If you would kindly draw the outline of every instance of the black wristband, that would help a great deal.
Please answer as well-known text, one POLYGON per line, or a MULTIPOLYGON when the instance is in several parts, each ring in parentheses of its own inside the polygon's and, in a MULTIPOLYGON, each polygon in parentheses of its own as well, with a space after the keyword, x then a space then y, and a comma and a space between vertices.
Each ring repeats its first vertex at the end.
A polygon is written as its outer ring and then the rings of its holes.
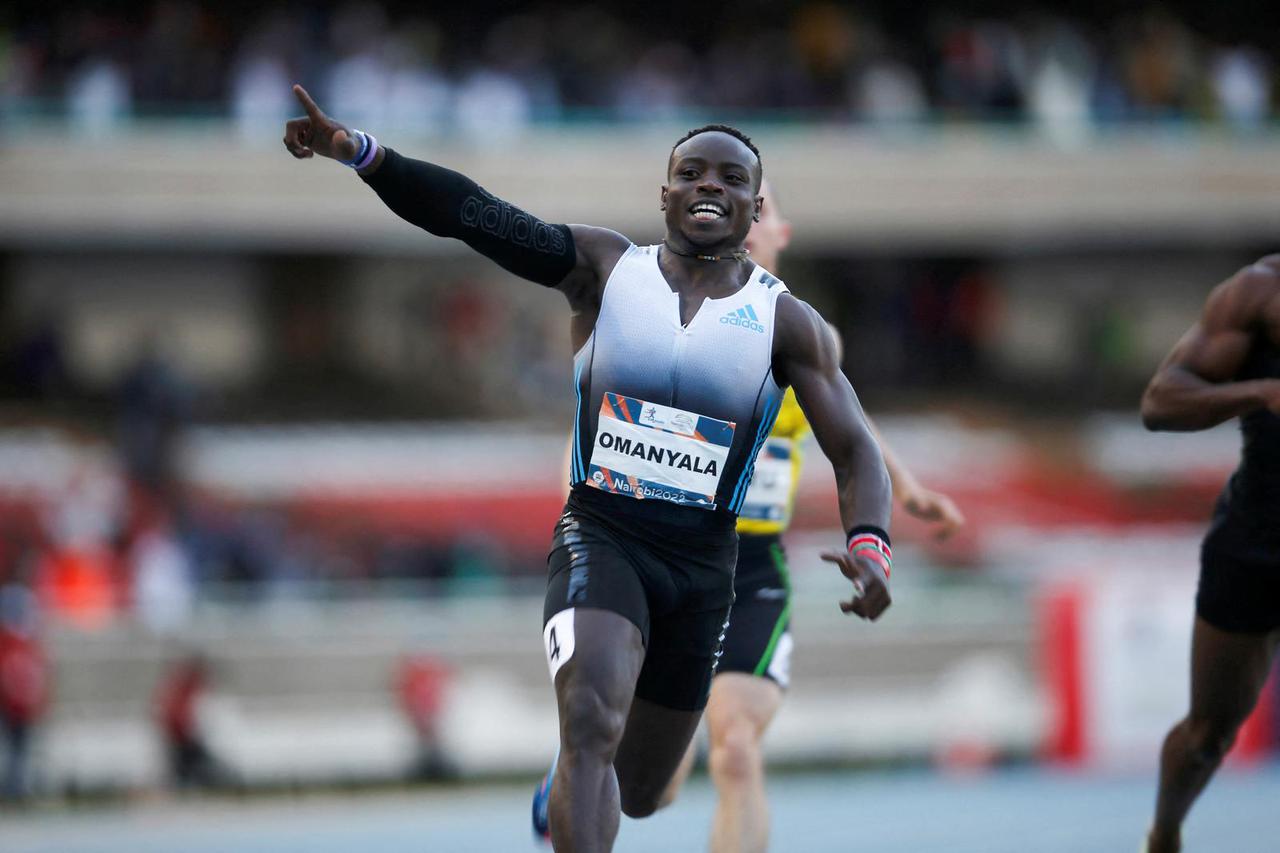
POLYGON ((384 148, 384 157, 377 171, 362 178, 397 215, 435 235, 459 239, 514 274, 551 288, 561 283, 576 266, 576 248, 568 226, 547 223, 489 193, 465 175, 437 165, 401 156, 391 149, 384 148))
POLYGON ((884 542, 886 546, 891 546, 891 542, 887 532, 881 528, 873 525, 857 525, 847 531, 846 542, 850 542, 856 535, 868 534, 876 536, 884 542))

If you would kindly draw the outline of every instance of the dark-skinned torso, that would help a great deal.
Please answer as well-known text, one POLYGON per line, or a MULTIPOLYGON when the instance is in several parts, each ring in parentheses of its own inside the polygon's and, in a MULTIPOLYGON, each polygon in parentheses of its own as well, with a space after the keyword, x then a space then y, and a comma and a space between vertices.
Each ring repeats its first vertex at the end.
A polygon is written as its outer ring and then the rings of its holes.
MULTIPOLYGON (((1240 416, 1242 440, 1241 462, 1228 487, 1227 494, 1234 507, 1251 515, 1268 518, 1275 529, 1276 538, 1280 540, 1280 416, 1266 409, 1258 409, 1240 416)), ((1280 379, 1280 256, 1272 256, 1258 264, 1272 270, 1270 298, 1264 298, 1248 352, 1235 377, 1237 381, 1260 379, 1280 379)))

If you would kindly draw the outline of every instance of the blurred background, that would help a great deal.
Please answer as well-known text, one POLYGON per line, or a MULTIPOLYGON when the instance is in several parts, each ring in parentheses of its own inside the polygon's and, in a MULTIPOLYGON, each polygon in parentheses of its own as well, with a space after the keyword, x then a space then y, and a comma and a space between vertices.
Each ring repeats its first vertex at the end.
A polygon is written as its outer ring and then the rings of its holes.
MULTIPOLYGON (((572 403, 566 306, 560 298, 394 218, 356 178, 330 162, 294 162, 279 144, 300 81, 329 113, 407 154, 447 164, 544 219, 607 225, 644 244, 662 238, 657 202, 670 145, 693 125, 732 122, 754 137, 795 240, 776 271, 844 333, 846 372, 887 439, 926 485, 954 496, 970 525, 945 544, 906 517, 895 520, 895 607, 874 629, 839 616, 840 584, 816 553, 841 541, 831 470, 813 446, 789 543, 797 586, 795 684, 767 744, 777 768, 921 767, 970 773, 1011 764, 1134 775, 1133 839, 1145 820, 1158 741, 1183 710, 1199 536, 1239 449, 1234 425, 1184 436, 1144 434, 1136 412, 1142 388, 1216 283, 1275 247, 1280 221, 1280 7, 1189 3, 1097 4, 760 2, 605 6, 571 3, 16 3, 0 9, 0 697, 6 732, 4 800, 44 812, 87 800, 116 808, 167 789, 260 792, 426 784, 413 809, 451 801, 442 785, 531 784, 555 752, 556 716, 538 638, 546 550, 567 477, 562 460, 572 403)), ((1241 766, 1268 758, 1277 739, 1271 688, 1232 759, 1241 766)))

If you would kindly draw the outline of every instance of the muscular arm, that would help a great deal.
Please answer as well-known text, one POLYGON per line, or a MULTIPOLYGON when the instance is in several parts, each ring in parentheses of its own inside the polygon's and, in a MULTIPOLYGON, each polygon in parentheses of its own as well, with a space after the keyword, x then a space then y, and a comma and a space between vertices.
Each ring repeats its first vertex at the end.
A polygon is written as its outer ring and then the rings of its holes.
POLYGON ((1280 412, 1280 380, 1270 379, 1232 381, 1249 352, 1254 335, 1264 332, 1269 310, 1274 311, 1280 296, 1280 267, 1261 263, 1244 269, 1214 289, 1207 300, 1200 318, 1172 349, 1145 390, 1141 404, 1142 421, 1149 430, 1191 431, 1204 429, 1261 407, 1280 412))
POLYGON ((838 488, 841 518, 846 530, 862 525, 870 525, 888 531, 891 511, 892 487, 881 450, 851 385, 840 369, 836 344, 818 313, 798 299, 785 295, 779 298, 774 361, 776 378, 791 386, 821 448, 833 466, 838 488))
MULTIPOLYGON (((517 276, 563 291, 576 311, 597 305, 600 286, 629 243, 624 236, 608 230, 577 225, 549 224, 485 191, 470 178, 441 166, 405 157, 390 149, 380 148, 369 165, 360 170, 360 176, 399 217, 438 236, 459 239, 517 276)), ((284 144, 296 158, 304 159, 316 154, 346 162, 352 159, 359 147, 355 139, 360 135, 324 114, 301 86, 295 86, 293 91, 308 115, 287 122, 284 144)))
POLYGON ((557 287, 577 266, 577 252, 569 226, 561 224, 549 224, 489 193, 468 177, 441 166, 403 156, 390 149, 383 149, 381 163, 361 176, 365 182, 394 213, 412 224, 437 236, 459 239, 514 274, 548 287, 557 287))
MULTIPOLYGON (((850 383, 840 370, 837 344, 821 317, 810 306, 786 294, 778 299, 774 347, 774 373, 779 382, 791 385, 821 448, 832 464, 837 482, 841 518, 846 531, 861 527, 873 527, 888 532, 891 517, 892 487, 883 456, 850 383)), ((823 556, 827 560, 839 563, 843 572, 866 590, 866 598, 841 607, 874 619, 888 606, 887 585, 871 588, 868 570, 879 571, 864 560, 852 561, 848 554, 823 556)))

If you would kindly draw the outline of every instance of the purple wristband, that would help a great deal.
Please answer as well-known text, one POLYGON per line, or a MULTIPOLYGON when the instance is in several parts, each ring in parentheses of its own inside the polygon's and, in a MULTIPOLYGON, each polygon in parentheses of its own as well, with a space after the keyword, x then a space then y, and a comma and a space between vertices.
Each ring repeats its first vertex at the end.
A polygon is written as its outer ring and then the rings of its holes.
POLYGON ((378 150, 378 143, 375 137, 371 134, 365 132, 368 142, 367 150, 364 157, 358 162, 352 164, 352 168, 358 171, 367 167, 372 163, 378 150))

